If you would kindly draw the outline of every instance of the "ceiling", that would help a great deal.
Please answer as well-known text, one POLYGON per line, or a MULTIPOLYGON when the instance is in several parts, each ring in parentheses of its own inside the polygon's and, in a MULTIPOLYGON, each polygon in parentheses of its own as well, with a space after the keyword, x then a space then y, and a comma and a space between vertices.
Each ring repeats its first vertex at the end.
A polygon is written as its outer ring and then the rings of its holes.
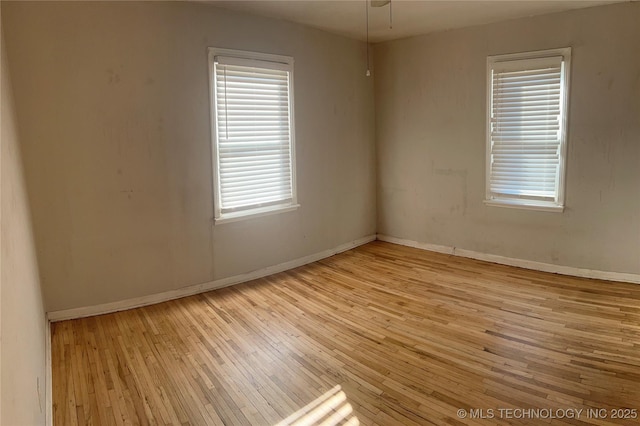
POLYGON ((568 10, 620 2, 620 0, 588 0, 492 1, 477 0, 463 1, 422 1, 392 0, 393 28, 389 29, 389 5, 378 7, 371 7, 368 1, 363 0, 323 1, 313 0, 265 1, 224 1, 208 0, 214 5, 225 8, 289 21, 306 25, 348 37, 362 40, 366 39, 365 5, 369 4, 369 41, 378 42, 452 29, 568 10))

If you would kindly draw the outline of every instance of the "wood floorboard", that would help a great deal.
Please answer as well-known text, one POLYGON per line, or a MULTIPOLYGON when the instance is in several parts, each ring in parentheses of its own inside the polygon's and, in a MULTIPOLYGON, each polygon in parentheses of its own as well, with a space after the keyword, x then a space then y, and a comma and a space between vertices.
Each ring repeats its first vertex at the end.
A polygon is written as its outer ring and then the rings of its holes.
POLYGON ((520 424, 579 425, 640 425, 640 286, 543 273, 425 251, 377 241, 315 263, 233 287, 122 312, 52 324, 53 425, 357 425, 473 425, 520 424))

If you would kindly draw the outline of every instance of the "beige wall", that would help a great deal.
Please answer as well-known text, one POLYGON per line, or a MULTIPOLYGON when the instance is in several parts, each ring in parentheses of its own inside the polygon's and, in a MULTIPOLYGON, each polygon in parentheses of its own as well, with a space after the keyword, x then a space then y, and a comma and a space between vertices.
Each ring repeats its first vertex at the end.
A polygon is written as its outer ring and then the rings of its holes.
POLYGON ((640 54, 640 3, 626 3, 512 21, 412 38, 375 45, 375 64, 376 137, 378 160, 378 233, 425 243, 449 246, 510 257, 604 271, 640 273, 640 54), (484 206, 485 171, 486 57, 490 55, 561 47, 572 46, 572 69, 570 94, 566 203, 564 214, 484 206))
POLYGON ((45 424, 45 319, 28 204, 22 168, 20 150, 13 106, 10 79, 6 64, 4 37, 2 37, 0 83, 1 106, 0 135, 0 183, 0 244, 1 248, 0 259, 0 290, 1 298, 0 313, 1 335, 0 356, 1 410, 0 425, 31 426, 45 424))
POLYGON ((634 53, 640 38, 640 4, 622 4, 476 27, 380 44, 375 47, 375 130, 373 80, 363 76, 365 44, 286 22, 240 14, 197 3, 167 2, 1 3, 30 196, 42 283, 48 310, 74 308, 152 294, 248 272, 318 252, 376 232, 375 149, 378 153, 377 229, 380 234, 511 257, 605 271, 640 273, 640 228, 639 59, 634 53), (300 209, 295 212, 212 226, 210 131, 206 52, 208 45, 295 56, 297 167, 300 209), (488 207, 483 204, 485 147, 485 65, 486 55, 573 46, 566 210, 563 214, 488 207))
POLYGON ((364 76, 365 44, 289 23, 231 12, 207 4, 176 2, 81 2, 57 3, 3 2, 3 16, 31 200, 40 269, 48 311, 93 305, 162 292, 252 271, 325 250, 375 232, 375 184, 373 82, 364 76), (293 56, 295 61, 297 185, 300 209, 293 212, 213 226, 207 46, 255 51, 293 56))

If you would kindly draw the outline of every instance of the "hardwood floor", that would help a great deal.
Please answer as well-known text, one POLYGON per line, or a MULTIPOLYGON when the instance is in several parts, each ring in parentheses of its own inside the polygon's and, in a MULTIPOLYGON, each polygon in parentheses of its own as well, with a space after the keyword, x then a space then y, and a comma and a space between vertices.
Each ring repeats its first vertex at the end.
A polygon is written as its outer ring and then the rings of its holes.
POLYGON ((376 242, 306 266, 241 285, 147 307, 95 317, 52 324, 54 425, 205 424, 245 425, 304 424, 373 424, 386 425, 461 424, 476 425, 509 424, 639 424, 640 396, 640 285, 567 277, 432 253, 382 242, 376 242))

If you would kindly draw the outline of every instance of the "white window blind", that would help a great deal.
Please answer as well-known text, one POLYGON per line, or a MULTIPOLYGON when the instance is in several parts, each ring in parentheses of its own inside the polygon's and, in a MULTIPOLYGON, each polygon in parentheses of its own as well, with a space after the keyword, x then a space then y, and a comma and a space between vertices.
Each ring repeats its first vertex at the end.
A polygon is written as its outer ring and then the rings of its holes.
POLYGON ((292 64, 233 57, 214 56, 215 115, 217 170, 216 217, 232 214, 244 214, 280 206, 294 205, 295 201, 292 134, 291 82, 292 64))
POLYGON ((512 59, 493 57, 489 59, 489 94, 488 169, 487 200, 526 206, 561 207, 563 203, 562 186, 564 167, 565 119, 567 85, 565 56, 554 50, 555 55, 534 58, 512 59))

